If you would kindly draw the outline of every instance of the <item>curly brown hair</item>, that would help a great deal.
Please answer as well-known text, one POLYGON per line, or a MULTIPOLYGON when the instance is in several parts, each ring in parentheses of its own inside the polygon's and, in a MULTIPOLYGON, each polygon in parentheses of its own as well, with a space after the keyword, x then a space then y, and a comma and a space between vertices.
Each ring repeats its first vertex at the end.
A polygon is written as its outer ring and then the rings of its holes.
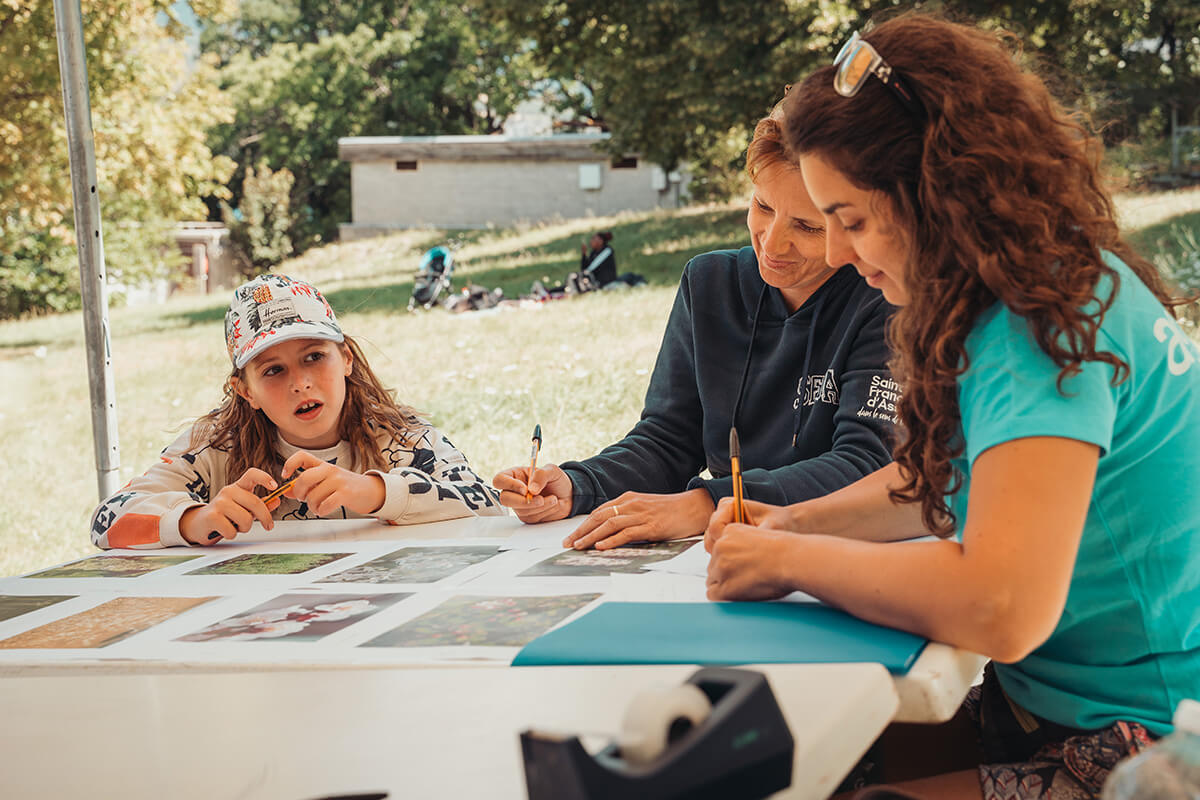
MULTIPOLYGON (((377 439, 378 432, 385 431, 400 442, 410 443, 426 425, 413 408, 396 402, 392 391, 384 388, 366 360, 359 345, 349 336, 345 336, 343 345, 353 358, 350 375, 346 377, 346 395, 339 422, 339 436, 350 445, 353 461, 348 467, 357 471, 390 469, 381 452, 377 439)), ((252 466, 276 476, 280 474, 284 461, 275 447, 277 428, 262 411, 254 409, 234 388, 235 380, 242 380, 244 369, 235 368, 224 384, 224 403, 194 423, 188 446, 193 450, 206 444, 228 454, 227 479, 233 482, 252 466)))
POLYGON ((1060 369, 1058 386, 1090 360, 1112 365, 1115 383, 1126 379, 1129 367, 1114 353, 1097 349, 1097 331, 1120 286, 1117 273, 1100 259, 1103 250, 1120 257, 1169 310, 1177 305, 1157 271, 1120 236, 1111 199, 1100 178, 1101 146, 1082 116, 1067 112, 1033 71, 1021 65, 1015 38, 922 12, 908 12, 881 23, 864 37, 908 82, 924 105, 925 115, 908 111, 876 77, 869 77, 854 97, 843 97, 833 90, 834 66, 822 67, 791 90, 784 101, 786 141, 793 158, 817 154, 854 184, 881 199, 880 212, 891 215, 908 247, 905 286, 910 298, 889 326, 893 372, 904 386, 898 414, 905 433, 894 454, 905 483, 891 494, 893 502, 920 502, 926 528, 943 536, 953 532, 955 522, 945 498, 962 487, 951 460, 964 452, 956 380, 968 367, 964 342, 980 314, 998 300, 1025 319, 1036 342, 1060 369), (1111 279, 1114 292, 1097 298, 1097 284, 1103 275, 1111 279))

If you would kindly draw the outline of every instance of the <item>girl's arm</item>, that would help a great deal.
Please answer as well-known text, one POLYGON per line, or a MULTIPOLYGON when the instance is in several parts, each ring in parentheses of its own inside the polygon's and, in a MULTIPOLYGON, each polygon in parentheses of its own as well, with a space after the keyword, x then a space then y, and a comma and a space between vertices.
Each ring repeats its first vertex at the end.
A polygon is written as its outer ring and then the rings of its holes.
POLYGON ((499 501, 498 492, 473 471, 464 455, 433 427, 425 427, 415 443, 405 445, 392 441, 384 451, 384 455, 396 465, 386 473, 373 470, 365 474, 382 477, 385 487, 385 500, 374 516, 386 521, 409 524, 472 516, 504 515, 506 511, 499 501))
MULTIPOLYGON (((736 524, 710 530, 712 557, 709 568, 709 596, 713 599, 767 599, 800 589, 868 621, 906 630, 1006 662, 1019 661, 1046 640, 1055 629, 1064 607, 1090 501, 1099 455, 1098 446, 1070 439, 1036 437, 1013 440, 988 449, 976 459, 972 473, 968 512, 961 541, 916 542, 887 545, 829 535, 802 536, 736 524)), ((833 508, 825 519, 836 528, 854 530, 848 507, 833 508)), ((874 514, 869 503, 863 509, 869 519, 874 514)))
POLYGON ((119 548, 145 549, 187 544, 180 533, 180 519, 187 510, 210 502, 213 491, 211 484, 214 453, 205 446, 193 452, 188 448, 190 429, 164 450, 156 464, 99 505, 93 512, 90 531, 93 544, 102 549, 119 548))

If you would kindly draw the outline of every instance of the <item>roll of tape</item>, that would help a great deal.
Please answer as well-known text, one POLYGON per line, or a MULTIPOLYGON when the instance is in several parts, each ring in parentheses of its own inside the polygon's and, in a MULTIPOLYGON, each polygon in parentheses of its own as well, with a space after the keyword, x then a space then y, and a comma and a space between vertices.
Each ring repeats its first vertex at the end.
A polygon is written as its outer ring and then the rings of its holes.
POLYGON ((711 703, 703 691, 693 684, 684 684, 666 689, 647 690, 635 695, 625 713, 618 741, 622 757, 632 763, 645 764, 659 757, 669 745, 706 720, 711 712, 711 703))

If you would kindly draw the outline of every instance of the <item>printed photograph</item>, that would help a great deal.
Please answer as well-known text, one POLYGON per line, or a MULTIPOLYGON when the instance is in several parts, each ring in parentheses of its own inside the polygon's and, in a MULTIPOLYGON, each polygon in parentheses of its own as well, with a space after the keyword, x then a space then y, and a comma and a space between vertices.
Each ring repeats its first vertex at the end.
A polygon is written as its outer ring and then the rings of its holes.
POLYGON ((168 567, 184 563, 203 556, 197 555, 177 555, 111 556, 99 555, 24 576, 30 578, 76 578, 135 577, 168 567))
POLYGON ((450 576, 469 566, 480 563, 497 554, 497 546, 443 546, 437 547, 418 546, 403 548, 325 578, 318 582, 385 583, 431 583, 450 576))
POLYGON ((37 610, 44 608, 69 599, 73 599, 74 595, 62 596, 34 596, 0 595, 0 622, 37 610))
POLYGON ((243 554, 227 560, 189 571, 186 575, 278 575, 303 573, 353 554, 349 553, 260 553, 258 554, 243 554))
POLYGON ((704 546, 698 541, 668 541, 670 542, 632 544, 609 550, 566 550, 540 562, 520 573, 519 577, 550 576, 603 576, 613 573, 638 573, 646 565, 673 558, 694 545, 704 546))
POLYGON ((227 641, 275 641, 312 642, 338 631, 411 595, 407 593, 388 593, 365 596, 359 595, 324 595, 302 594, 283 595, 240 614, 223 620, 187 636, 180 637, 175 641, 196 642, 227 641))
POLYGON ((429 647, 462 645, 522 647, 601 595, 594 593, 538 597, 476 596, 456 596, 418 617, 363 644, 370 647, 429 647))
POLYGON ((86 611, 69 616, 0 641, 0 649, 67 648, 100 648, 113 644, 215 598, 209 597, 190 598, 168 597, 127 597, 114 599, 86 611))

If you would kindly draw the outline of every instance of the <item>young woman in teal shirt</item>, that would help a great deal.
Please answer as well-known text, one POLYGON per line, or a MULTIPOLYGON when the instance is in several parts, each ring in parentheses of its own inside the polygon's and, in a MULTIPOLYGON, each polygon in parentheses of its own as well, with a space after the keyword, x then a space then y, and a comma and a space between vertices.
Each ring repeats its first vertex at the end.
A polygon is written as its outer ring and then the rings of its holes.
POLYGON ((896 17, 846 45, 835 64, 812 74, 784 98, 785 138, 826 224, 828 263, 850 263, 899 310, 889 331, 902 391, 898 415, 905 431, 893 464, 828 497, 785 507, 748 504, 754 526, 734 524, 727 500, 709 522, 709 597, 722 600, 770 599, 800 589, 863 618, 991 656, 987 676, 947 732, 972 723, 981 747, 904 787, 920 797, 1079 798, 1095 796, 1113 762, 1170 730, 1171 712, 1181 699, 1200 695, 1200 348, 1175 321, 1170 293, 1153 267, 1122 239, 1098 171, 1099 146, 992 34, 924 14, 896 17), (884 545, 933 533, 942 540, 884 545))

